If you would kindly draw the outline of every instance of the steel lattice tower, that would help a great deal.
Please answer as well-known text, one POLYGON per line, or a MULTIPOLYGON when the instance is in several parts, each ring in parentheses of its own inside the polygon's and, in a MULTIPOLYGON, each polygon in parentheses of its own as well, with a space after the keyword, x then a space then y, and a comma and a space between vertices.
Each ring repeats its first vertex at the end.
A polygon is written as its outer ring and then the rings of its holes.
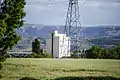
POLYGON ((69 4, 68 9, 67 16, 65 24, 64 33, 71 38, 70 43, 71 41, 71 51, 79 52, 80 50, 81 44, 81 40, 80 42, 81 38, 81 30, 82 30, 81 26, 80 19, 79 9, 78 0, 69 0, 69 4))

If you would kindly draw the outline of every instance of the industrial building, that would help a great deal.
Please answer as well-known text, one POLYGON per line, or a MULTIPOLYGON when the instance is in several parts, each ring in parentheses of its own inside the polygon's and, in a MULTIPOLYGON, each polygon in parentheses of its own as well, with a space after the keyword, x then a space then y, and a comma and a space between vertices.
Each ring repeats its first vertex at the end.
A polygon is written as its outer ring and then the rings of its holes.
POLYGON ((50 38, 46 40, 46 48, 49 54, 50 53, 51 53, 54 59, 55 58, 59 58, 66 57, 70 57, 70 37, 67 37, 66 34, 59 34, 58 31, 54 31, 52 34, 52 36, 50 38))

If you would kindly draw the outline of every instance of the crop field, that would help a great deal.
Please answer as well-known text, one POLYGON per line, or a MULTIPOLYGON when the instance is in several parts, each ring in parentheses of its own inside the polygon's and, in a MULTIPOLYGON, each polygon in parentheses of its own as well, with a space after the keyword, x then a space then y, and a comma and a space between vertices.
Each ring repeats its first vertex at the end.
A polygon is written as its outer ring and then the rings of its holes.
POLYGON ((97 77, 105 77, 109 76, 111 77, 120 78, 120 60, 114 60, 96 59, 35 59, 33 58, 29 59, 21 58, 9 58, 11 59, 7 59, 2 70, 0 70, 0 75, 3 77, 0 80, 18 80, 25 77, 30 77, 42 80, 47 80, 51 79, 62 78, 57 80, 63 80, 61 79, 64 77, 90 77, 88 76, 97 77))

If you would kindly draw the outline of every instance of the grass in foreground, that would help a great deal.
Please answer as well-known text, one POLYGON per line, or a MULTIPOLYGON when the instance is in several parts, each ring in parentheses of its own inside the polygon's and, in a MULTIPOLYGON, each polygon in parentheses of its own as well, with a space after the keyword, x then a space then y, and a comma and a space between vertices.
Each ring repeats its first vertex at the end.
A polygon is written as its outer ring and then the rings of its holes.
POLYGON ((60 76, 61 78, 61 79, 65 80, 65 77, 83 77, 93 76, 94 77, 105 76, 120 77, 120 61, 118 60, 110 60, 88 59, 23 59, 25 58, 21 59, 12 58, 10 59, 6 59, 8 60, 4 63, 4 67, 0 72, 0 73, 2 76, 1 80, 18 80, 23 78, 24 77, 32 77, 38 79, 53 79, 60 80, 60 76))

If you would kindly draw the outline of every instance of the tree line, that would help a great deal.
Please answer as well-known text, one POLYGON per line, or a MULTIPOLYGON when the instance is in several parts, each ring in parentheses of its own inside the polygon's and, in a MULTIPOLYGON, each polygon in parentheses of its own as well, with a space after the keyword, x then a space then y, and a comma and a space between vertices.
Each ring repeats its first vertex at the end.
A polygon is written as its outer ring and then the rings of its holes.
POLYGON ((118 46, 112 49, 106 49, 99 47, 101 46, 95 45, 97 46, 94 46, 90 49, 85 51, 86 55, 86 58, 92 58, 105 59, 120 59, 120 46, 118 46))
POLYGON ((81 50, 79 53, 77 52, 72 53, 70 58, 86 58, 91 59, 89 58, 94 59, 120 59, 120 46, 118 46, 114 48, 110 49, 106 49, 101 47, 97 45, 95 46, 93 46, 93 47, 89 49, 84 51, 84 49, 81 53, 81 50))
POLYGON ((46 52, 48 51, 41 49, 40 44, 41 43, 40 40, 39 41, 36 37, 35 41, 32 42, 32 54, 30 54, 26 57, 29 58, 52 58, 52 55, 46 52))

